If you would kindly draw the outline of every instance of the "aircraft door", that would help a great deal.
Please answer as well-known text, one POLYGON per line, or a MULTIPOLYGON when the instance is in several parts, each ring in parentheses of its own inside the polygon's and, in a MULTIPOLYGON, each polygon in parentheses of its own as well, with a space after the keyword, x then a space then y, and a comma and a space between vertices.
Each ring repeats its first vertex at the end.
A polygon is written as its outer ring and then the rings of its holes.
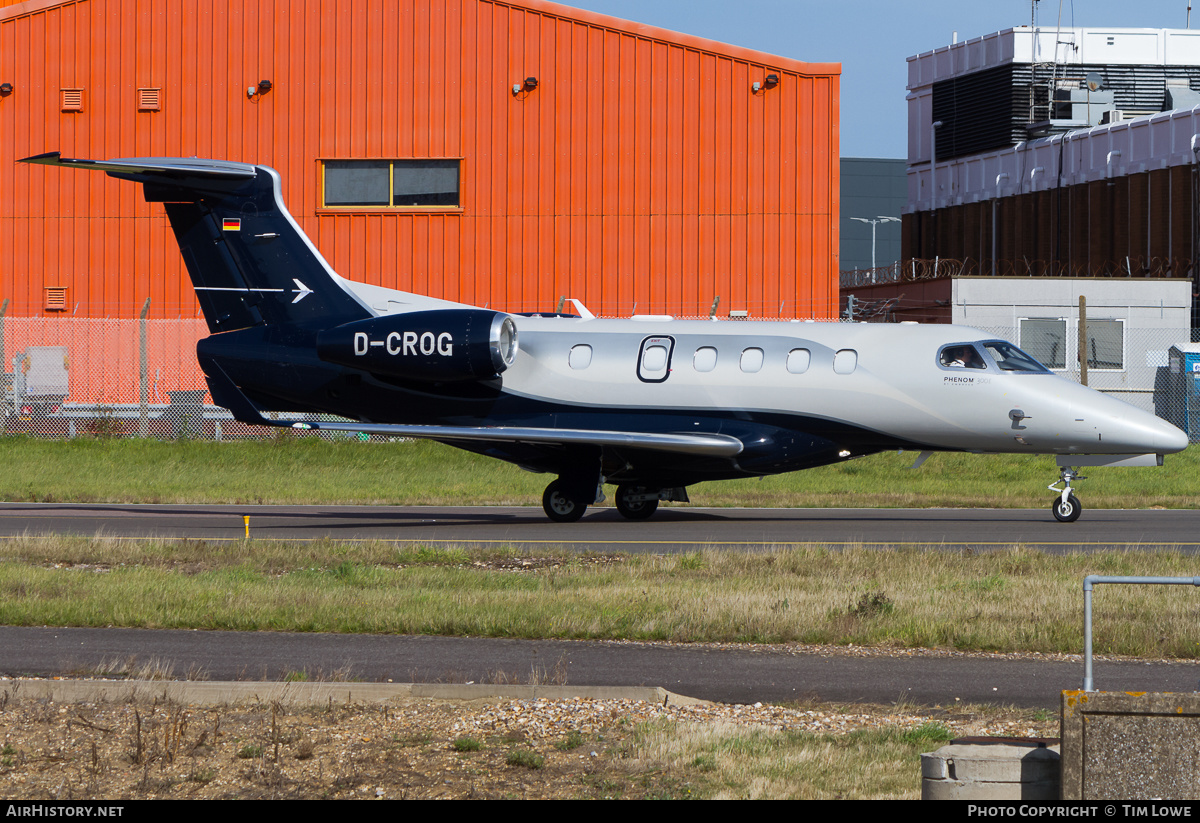
POLYGON ((660 383, 666 381, 670 374, 671 368, 671 361, 675 340, 669 336, 646 337, 642 342, 638 356, 637 375, 642 382, 653 383, 660 383))

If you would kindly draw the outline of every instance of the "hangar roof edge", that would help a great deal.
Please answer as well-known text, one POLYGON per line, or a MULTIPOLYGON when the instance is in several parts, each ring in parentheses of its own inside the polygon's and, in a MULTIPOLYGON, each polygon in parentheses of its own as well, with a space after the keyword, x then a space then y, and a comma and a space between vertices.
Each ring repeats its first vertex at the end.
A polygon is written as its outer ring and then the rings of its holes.
POLYGON ((547 0, 483 0, 495 4, 523 8, 542 13, 574 20, 650 39, 674 43, 697 50, 710 52, 750 62, 783 68, 800 74, 817 75, 841 75, 841 63, 809 62, 773 54, 623 19, 547 0))
MULTIPOLYGON (((683 47, 715 54, 809 76, 837 76, 841 74, 841 63, 807 62, 644 24, 545 0, 474 0, 522 9, 604 28, 635 36, 679 45, 683 47)), ((6 0, 0 0, 0 22, 54 8, 87 1, 83 0, 26 0, 5 4, 6 0)))

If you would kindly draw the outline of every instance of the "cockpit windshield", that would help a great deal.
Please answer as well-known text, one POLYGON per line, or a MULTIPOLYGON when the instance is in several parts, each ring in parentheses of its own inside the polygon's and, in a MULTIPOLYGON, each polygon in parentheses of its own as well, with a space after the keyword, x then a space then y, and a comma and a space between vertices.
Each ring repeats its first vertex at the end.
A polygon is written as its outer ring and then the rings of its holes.
POLYGON ((1048 369, 1032 357, 1012 344, 1005 341, 991 341, 981 344, 1001 370, 1013 372, 1036 373, 1049 373, 1048 369))

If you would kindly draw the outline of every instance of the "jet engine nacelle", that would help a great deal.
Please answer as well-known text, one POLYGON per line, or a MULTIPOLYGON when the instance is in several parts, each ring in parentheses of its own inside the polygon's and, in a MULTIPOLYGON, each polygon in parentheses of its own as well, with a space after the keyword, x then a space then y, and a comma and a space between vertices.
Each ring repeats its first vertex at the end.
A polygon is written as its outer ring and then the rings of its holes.
POLYGON ((409 379, 438 382, 493 379, 505 371, 514 360, 518 349, 516 326, 510 315, 495 311, 468 309, 445 309, 397 314, 352 322, 322 331, 317 335, 317 354, 321 360, 379 374, 409 379))

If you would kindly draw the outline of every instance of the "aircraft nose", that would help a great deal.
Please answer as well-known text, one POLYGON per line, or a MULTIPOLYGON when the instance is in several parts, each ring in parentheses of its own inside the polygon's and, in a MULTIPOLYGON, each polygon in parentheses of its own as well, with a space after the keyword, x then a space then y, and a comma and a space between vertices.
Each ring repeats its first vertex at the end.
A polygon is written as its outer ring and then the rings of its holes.
POLYGON ((1149 412, 1126 407, 1114 422, 1114 426, 1112 432, 1101 429, 1104 444, 1128 446, 1130 452, 1141 452, 1172 453, 1182 451, 1187 447, 1189 440, 1188 435, 1179 428, 1149 412))
POLYGON ((1157 435, 1159 444, 1154 451, 1165 453, 1172 453, 1184 450, 1189 444, 1188 434, 1181 429, 1164 420, 1156 417, 1155 419, 1159 425, 1157 435))

